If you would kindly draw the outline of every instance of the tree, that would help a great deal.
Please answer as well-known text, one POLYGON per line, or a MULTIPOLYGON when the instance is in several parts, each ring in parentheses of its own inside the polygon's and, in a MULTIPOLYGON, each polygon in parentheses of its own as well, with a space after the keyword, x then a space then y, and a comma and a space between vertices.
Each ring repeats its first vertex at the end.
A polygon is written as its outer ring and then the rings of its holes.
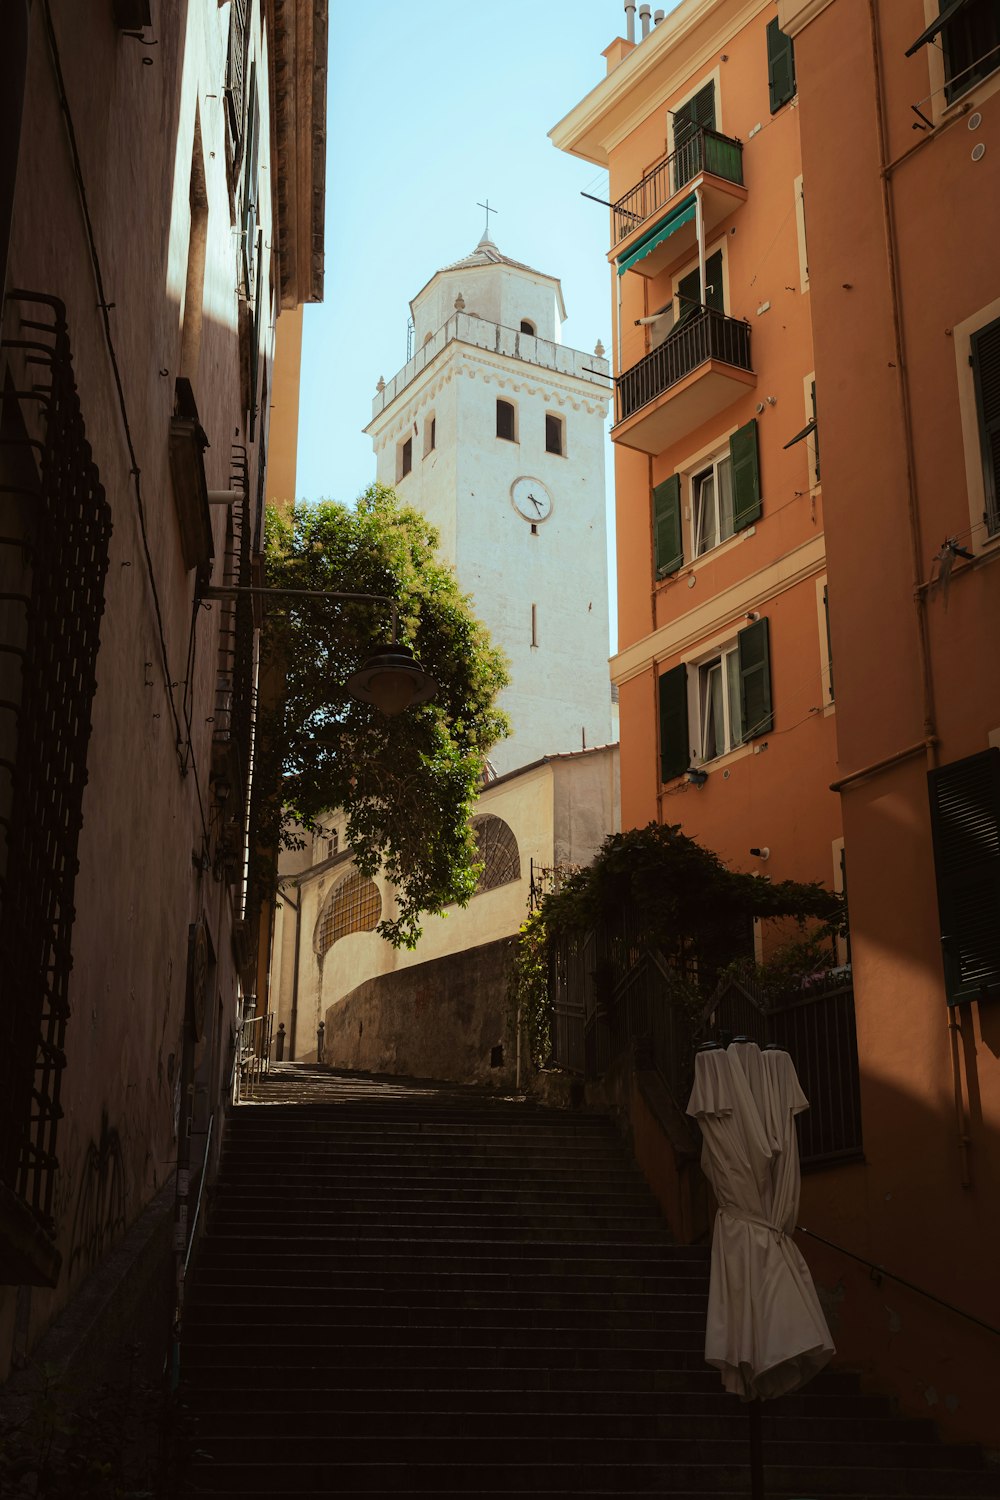
POLYGON ((452 570, 436 557, 438 535, 421 514, 399 503, 393 490, 373 484, 352 509, 331 501, 267 518, 266 581, 271 588, 344 591, 388 595, 398 603, 398 635, 440 685, 433 701, 392 718, 350 697, 345 685, 377 642, 390 641, 390 604, 316 599, 268 599, 262 634, 262 667, 281 683, 273 707, 262 707, 258 724, 256 837, 265 848, 294 842, 287 820, 313 830, 330 809, 343 808, 354 861, 361 872, 373 877, 380 869, 397 889, 397 916, 379 923, 379 933, 396 946, 413 946, 420 935, 419 916, 471 898, 479 869, 468 823, 490 747, 509 731, 495 698, 508 681, 505 661, 458 587, 452 570))

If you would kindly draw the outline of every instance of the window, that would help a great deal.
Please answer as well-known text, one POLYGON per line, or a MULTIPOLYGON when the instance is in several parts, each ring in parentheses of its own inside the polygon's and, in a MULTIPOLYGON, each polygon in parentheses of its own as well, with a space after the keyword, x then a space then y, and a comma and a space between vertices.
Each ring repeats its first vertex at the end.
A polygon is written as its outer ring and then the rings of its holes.
POLYGON ((332 829, 316 836, 315 847, 317 862, 321 862, 336 856, 339 849, 339 834, 337 829, 332 829))
POLYGON ((233 159, 238 162, 243 139, 245 96, 245 75, 248 38, 247 17, 247 0, 233 0, 231 5, 225 89, 230 133, 233 144, 233 159))
POLYGON ((833 703, 835 698, 832 643, 830 629, 829 596, 828 584, 824 581, 819 585, 821 613, 821 633, 820 637, 821 657, 821 672, 825 706, 833 703))
POLYGON ((412 472, 412 450, 413 446, 412 437, 408 437, 399 447, 397 457, 397 482, 412 472))
POLYGON ((708 762, 773 729, 768 620, 761 618, 739 631, 734 641, 724 642, 710 654, 691 664, 683 663, 660 675, 658 683, 661 782, 683 774, 693 759, 708 762))
POLYGON ((512 830, 504 820, 492 815, 482 815, 472 819, 470 826, 476 845, 477 858, 484 865, 476 886, 476 895, 520 879, 520 866, 517 842, 512 830))
POLYGON ((984 503, 983 521, 990 536, 1000 534, 1000 317, 972 334, 970 344, 970 361, 973 373, 983 477, 984 503))
POLYGON ((947 1000, 951 1004, 1000 995, 1000 748, 994 748, 928 772, 932 836, 947 1000))
POLYGON ((314 940, 314 949, 318 956, 324 955, 340 938, 355 932, 369 932, 374 930, 381 916, 382 905, 380 893, 374 882, 355 871, 344 877, 329 893, 316 926, 314 940))
POLYGON ((498 399, 496 405, 496 437, 511 441, 516 441, 515 416, 515 408, 513 404, 502 399, 498 399))
POLYGON ((703 129, 715 130, 715 82, 711 80, 672 114, 673 164, 673 192, 677 191, 704 167, 703 129))
POLYGON ((905 52, 910 57, 924 45, 939 40, 944 59, 946 98, 949 104, 1000 68, 1000 13, 995 0, 940 0, 939 15, 905 52))
POLYGON ((529 320, 523 318, 520 322, 520 333, 535 336, 536 334, 536 326, 529 320))
MULTIPOLYGON (((694 554, 699 555, 755 522, 762 513, 756 418, 730 435, 728 453, 700 465, 690 480, 694 554)), ((653 561, 655 578, 662 579, 677 571, 684 563, 681 515, 681 475, 674 475, 654 488, 652 502, 653 561)))
POLYGON ((782 446, 786 450, 803 441, 807 441, 807 448, 812 472, 810 481, 814 486, 820 482, 820 462, 815 379, 808 378, 808 399, 809 419, 804 427, 782 446))
POLYGON ((560 416, 550 413, 545 413, 545 444, 546 452, 558 455, 564 455, 564 421, 560 416))
POLYGON ((429 454, 435 450, 436 444, 436 417, 432 415, 426 419, 425 426, 424 455, 425 459, 429 454))
POLYGON ((794 97, 796 90, 794 56, 792 39, 781 30, 777 18, 769 21, 767 27, 767 56, 770 111, 772 115, 786 103, 794 97))
POLYGON ((724 295, 722 253, 721 248, 708 257, 705 264, 706 280, 706 296, 702 296, 700 273, 698 266, 680 278, 676 284, 675 295, 678 306, 674 327, 678 328, 702 310, 703 304, 718 311, 724 311, 724 295))
POLYGON ((698 667, 698 701, 700 736, 699 756, 702 761, 712 760, 737 747, 742 742, 740 702, 740 669, 738 648, 735 643, 698 667))
POLYGON ((692 477, 691 484, 694 550, 696 557, 713 548, 734 534, 734 520, 731 458, 729 452, 692 477))

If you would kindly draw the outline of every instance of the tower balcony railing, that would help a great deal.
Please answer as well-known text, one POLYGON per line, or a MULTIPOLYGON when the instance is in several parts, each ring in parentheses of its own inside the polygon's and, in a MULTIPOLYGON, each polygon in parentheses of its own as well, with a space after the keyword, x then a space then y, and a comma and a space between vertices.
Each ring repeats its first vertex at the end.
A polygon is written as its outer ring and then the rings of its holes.
POLYGON ((481 318, 468 311, 456 311, 423 345, 393 378, 377 390, 372 407, 373 421, 450 343, 459 342, 481 350, 523 360, 541 369, 576 377, 604 390, 610 390, 610 366, 606 359, 481 318))
POLYGON ((654 455, 663 451, 684 432, 697 427, 738 398, 757 382, 751 364, 750 325, 704 305, 646 356, 616 379, 616 417, 612 440, 654 455))
POLYGON ((685 141, 613 204, 614 242, 617 246, 656 213, 700 174, 706 173, 740 187, 743 183, 741 142, 704 127, 698 127, 685 141))

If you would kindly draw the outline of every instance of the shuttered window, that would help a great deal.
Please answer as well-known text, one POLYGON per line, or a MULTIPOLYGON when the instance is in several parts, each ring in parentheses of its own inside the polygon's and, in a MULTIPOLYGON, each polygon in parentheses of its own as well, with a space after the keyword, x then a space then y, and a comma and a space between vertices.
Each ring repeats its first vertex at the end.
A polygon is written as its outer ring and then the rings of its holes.
POLYGON ((796 91, 794 57, 792 39, 781 30, 777 19, 772 19, 767 26, 767 53, 770 112, 773 114, 793 97, 796 91))
POLYGON ((748 741, 773 730, 773 716, 769 648, 769 621, 765 618, 755 622, 738 633, 737 640, 740 676, 740 702, 743 740, 748 741))
POLYGON ((1000 747, 933 770, 928 775, 932 832, 946 994, 949 1005, 1000 994, 1000 747))
POLYGON ((660 781, 664 782, 683 774, 690 764, 690 752, 688 718, 687 668, 682 664, 660 675, 658 680, 660 748, 660 781))
POLYGON ((755 522, 761 516, 761 502, 756 418, 747 423, 730 437, 734 515, 734 531, 738 532, 755 522))
POLYGON ((681 518, 680 475, 674 475, 655 487, 653 493, 653 532, 655 577, 661 579, 677 571, 683 563, 683 551, 681 518))
POLYGON ((722 251, 718 250, 706 259, 705 268, 707 293, 703 300, 701 286, 700 271, 697 267, 678 281, 676 292, 679 307, 674 329, 700 311, 703 303, 719 311, 724 311, 722 263, 722 251))
POLYGON ((715 85, 712 79, 673 114, 673 188, 675 192, 699 172, 704 167, 704 156, 702 130, 715 130, 715 85))
POLYGON ((515 441, 515 409, 512 403, 498 398, 496 405, 496 436, 510 441, 515 441))
POLYGON ((983 470, 985 505, 983 518, 989 535, 995 535, 1000 529, 1000 318, 972 335, 970 361, 973 368, 983 470))
POLYGON ((226 77, 226 95, 231 136, 234 144, 233 159, 238 162, 243 140, 246 99, 245 94, 245 76, 247 45, 247 0, 231 0, 230 21, 226 77))

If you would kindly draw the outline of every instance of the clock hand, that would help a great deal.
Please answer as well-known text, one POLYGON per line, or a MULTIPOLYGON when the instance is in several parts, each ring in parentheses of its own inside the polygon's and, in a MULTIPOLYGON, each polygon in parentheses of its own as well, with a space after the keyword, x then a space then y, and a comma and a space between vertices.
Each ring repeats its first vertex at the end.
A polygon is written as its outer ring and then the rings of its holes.
POLYGON ((533 493, 529 493, 528 498, 534 506, 539 514, 541 514, 541 505, 538 499, 534 495, 533 493))

